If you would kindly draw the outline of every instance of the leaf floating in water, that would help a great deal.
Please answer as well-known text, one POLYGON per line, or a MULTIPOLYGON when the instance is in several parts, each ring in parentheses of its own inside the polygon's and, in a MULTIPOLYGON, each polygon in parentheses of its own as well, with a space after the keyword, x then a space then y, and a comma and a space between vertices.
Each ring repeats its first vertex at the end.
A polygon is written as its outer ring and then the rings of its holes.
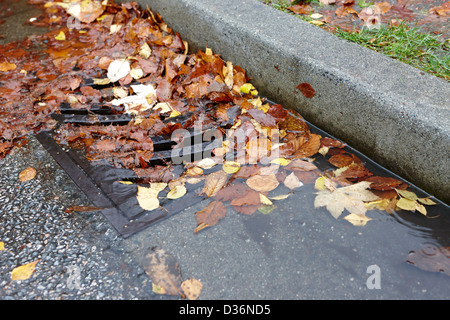
POLYGON ((450 276, 450 247, 436 247, 431 245, 416 251, 411 251, 406 258, 406 262, 413 265, 422 270, 426 271, 437 272, 441 272, 449 276, 450 276))
POLYGON ((182 281, 181 273, 179 265, 175 258, 164 250, 160 248, 152 248, 144 255, 141 264, 146 273, 154 284, 162 290, 159 292, 171 295, 179 295, 184 296, 181 291, 180 288, 182 281))

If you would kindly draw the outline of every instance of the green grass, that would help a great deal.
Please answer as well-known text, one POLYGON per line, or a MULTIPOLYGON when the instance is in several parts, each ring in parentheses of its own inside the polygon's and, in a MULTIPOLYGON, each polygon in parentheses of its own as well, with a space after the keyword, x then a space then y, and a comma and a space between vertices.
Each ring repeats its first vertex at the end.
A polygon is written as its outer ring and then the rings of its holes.
POLYGON ((421 33, 417 28, 403 22, 398 26, 383 26, 379 29, 369 29, 365 28, 359 32, 348 32, 338 29, 335 34, 342 38, 366 47, 413 66, 426 72, 450 81, 450 43, 448 39, 444 42, 439 41, 438 37, 430 34, 421 33))
MULTIPOLYGON (((382 25, 380 29, 372 29, 364 28, 360 31, 350 32, 337 28, 334 34, 342 38, 381 53, 415 67, 423 71, 444 79, 450 82, 450 38, 443 42, 436 36, 431 34, 421 33, 418 28, 403 22, 396 26, 382 25)), ((312 20, 309 16, 294 14, 286 8, 298 2, 298 1, 291 2, 287 0, 261 0, 261 2, 306 21, 312 20)), ((359 0, 357 2, 360 7, 366 7, 373 3, 368 0, 359 0)), ((318 0, 307 0, 304 2, 314 3, 318 3, 318 0)))

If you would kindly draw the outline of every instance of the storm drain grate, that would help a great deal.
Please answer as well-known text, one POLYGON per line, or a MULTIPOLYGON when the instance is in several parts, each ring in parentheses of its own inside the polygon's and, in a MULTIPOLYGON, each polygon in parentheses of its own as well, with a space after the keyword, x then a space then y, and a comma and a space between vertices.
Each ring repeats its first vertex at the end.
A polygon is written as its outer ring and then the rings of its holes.
MULTIPOLYGON (((180 199, 174 200, 164 199, 159 208, 149 211, 143 210, 136 199, 137 185, 120 183, 120 181, 134 181, 139 179, 132 170, 123 168, 115 168, 110 165, 91 164, 81 151, 70 148, 62 147, 56 142, 53 131, 44 131, 37 134, 36 138, 51 155, 60 166, 86 195, 93 205, 102 209, 102 213, 122 237, 128 237, 148 227, 152 224, 163 219, 171 216, 205 199, 199 195, 204 183, 193 185, 186 184, 187 193, 180 199)), ((209 154, 217 146, 208 138, 204 138, 214 128, 202 131, 184 130, 184 143, 178 144, 168 136, 152 136, 154 155, 148 162, 150 166, 167 164, 173 160, 173 151, 175 146, 181 150, 177 154, 181 160, 198 160, 205 154, 209 154)), ((108 104, 90 104, 88 109, 72 109, 68 103, 61 103, 60 108, 60 113, 51 115, 59 124, 66 123, 77 125, 126 125, 133 119, 131 115, 120 113, 115 113, 108 104)), ((172 165, 175 170, 183 170, 182 164, 172 165)), ((209 172, 217 170, 213 168, 209 172)), ((90 85, 88 82, 83 85, 90 85)))

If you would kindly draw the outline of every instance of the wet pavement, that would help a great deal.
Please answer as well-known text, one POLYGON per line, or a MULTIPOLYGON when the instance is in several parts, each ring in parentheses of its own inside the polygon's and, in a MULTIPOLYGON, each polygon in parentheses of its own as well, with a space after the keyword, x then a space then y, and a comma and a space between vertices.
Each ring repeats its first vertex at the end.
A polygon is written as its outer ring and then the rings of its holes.
MULTIPOLYGON (((0 161, 0 239, 5 248, 0 251, 0 299, 94 299, 114 300, 133 299, 166 300, 180 297, 156 294, 152 290, 152 283, 144 271, 141 257, 152 248, 159 247, 171 254, 179 263, 183 279, 196 278, 204 284, 199 299, 265 299, 269 300, 328 299, 450 299, 450 277, 443 272, 427 272, 405 262, 409 253, 426 247, 437 248, 450 246, 448 231, 450 210, 444 203, 430 209, 427 219, 417 213, 388 214, 374 210, 367 214, 374 220, 362 227, 356 227, 343 220, 336 220, 327 211, 314 209, 311 197, 316 193, 312 185, 304 187, 268 214, 257 212, 251 216, 240 215, 228 208, 227 217, 215 226, 194 234, 196 223, 194 214, 207 204, 208 200, 196 204, 165 220, 161 221, 126 239, 119 235, 100 211, 82 212, 67 212, 70 206, 90 206, 91 202, 34 137, 29 137, 29 142, 0 161), (36 270, 28 280, 11 281, 10 275, 13 268, 37 260, 36 270), (28 166, 37 169, 37 177, 27 182, 19 182, 18 174, 28 166)), ((12 25, 6 22, 1 25, 0 33, 8 35, 12 25)), ((32 10, 24 10, 23 22, 36 13, 32 10)), ((30 34, 15 27, 21 35, 30 34)), ((3 41, 13 40, 6 37, 3 41)))

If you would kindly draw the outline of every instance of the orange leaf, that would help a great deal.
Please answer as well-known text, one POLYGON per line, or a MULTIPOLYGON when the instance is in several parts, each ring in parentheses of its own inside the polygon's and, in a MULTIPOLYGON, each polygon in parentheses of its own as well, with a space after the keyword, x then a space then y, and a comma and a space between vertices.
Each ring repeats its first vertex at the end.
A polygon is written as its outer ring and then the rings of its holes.
POLYGON ((200 211, 196 212, 196 219, 198 223, 198 227, 202 226, 197 231, 197 227, 194 231, 196 234, 199 230, 203 229, 205 225, 210 226, 214 225, 221 219, 225 217, 226 212, 226 208, 221 201, 211 201, 205 208, 200 211))
POLYGON ((13 70, 17 69, 16 68, 16 65, 13 63, 9 63, 5 61, 1 63, 0 64, 0 71, 7 72, 13 70))
POLYGON ((36 173, 37 173, 35 169, 31 167, 29 167, 20 172, 19 176, 19 180, 22 182, 28 181, 33 179, 36 175, 36 173))

